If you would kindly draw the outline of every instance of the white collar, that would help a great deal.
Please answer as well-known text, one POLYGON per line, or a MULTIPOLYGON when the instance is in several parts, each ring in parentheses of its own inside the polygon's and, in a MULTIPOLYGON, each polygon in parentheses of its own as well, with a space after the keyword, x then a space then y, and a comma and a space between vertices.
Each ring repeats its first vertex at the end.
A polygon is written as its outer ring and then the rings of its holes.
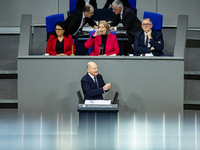
POLYGON ((96 76, 94 76, 89 73, 88 74, 94 81, 94 77, 96 76))
POLYGON ((82 17, 84 20, 85 16, 83 12, 81 13, 83 14, 82 17))
POLYGON ((84 0, 86 4, 89 4, 90 0, 84 0))
POLYGON ((124 11, 123 7, 122 10, 120 14, 122 17, 123 13, 123 9, 124 11))

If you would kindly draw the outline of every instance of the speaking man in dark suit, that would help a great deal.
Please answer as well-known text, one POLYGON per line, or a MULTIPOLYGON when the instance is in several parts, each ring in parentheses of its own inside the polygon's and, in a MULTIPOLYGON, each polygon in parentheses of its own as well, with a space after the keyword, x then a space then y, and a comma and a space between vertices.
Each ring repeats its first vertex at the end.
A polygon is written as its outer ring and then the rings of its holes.
POLYGON ((141 22, 137 17, 133 11, 134 10, 132 10, 128 8, 123 6, 122 2, 118 0, 116 0, 112 3, 112 7, 113 11, 115 14, 116 15, 114 19, 111 23, 110 26, 111 26, 110 29, 113 30, 114 28, 114 26, 116 26, 121 22, 122 22, 124 30, 126 30, 128 38, 128 42, 126 43, 125 44, 125 51, 124 55, 133 54, 133 47, 130 45, 134 43, 134 36, 137 31, 141 30, 141 22))
POLYGON ((89 4, 93 6, 95 10, 96 8, 97 10, 97 5, 96 0, 78 0, 76 4, 76 10, 81 9, 86 5, 89 4))
POLYGON ((151 20, 148 18, 144 18, 142 22, 142 28, 143 30, 136 33, 135 37, 134 48, 136 57, 137 56, 159 56, 164 55, 163 50, 164 46, 164 42, 163 37, 161 32, 159 31, 152 30, 153 25, 151 20))
POLYGON ((105 83, 102 76, 99 74, 98 73, 98 68, 96 64, 97 63, 92 62, 88 62, 87 67, 87 73, 81 80, 81 84, 84 95, 84 100, 88 100, 103 99, 102 93, 106 92, 111 88, 111 84, 110 83, 106 84, 105 83))
POLYGON ((69 32, 66 32, 72 35, 72 36, 76 36, 76 35, 79 31, 80 30, 81 30, 83 26, 87 23, 94 28, 97 29, 97 25, 93 19, 91 19, 92 14, 93 16, 94 10, 94 9, 92 5, 89 4, 85 6, 82 10, 80 9, 76 11, 72 14, 64 21, 65 25, 65 30, 69 32))

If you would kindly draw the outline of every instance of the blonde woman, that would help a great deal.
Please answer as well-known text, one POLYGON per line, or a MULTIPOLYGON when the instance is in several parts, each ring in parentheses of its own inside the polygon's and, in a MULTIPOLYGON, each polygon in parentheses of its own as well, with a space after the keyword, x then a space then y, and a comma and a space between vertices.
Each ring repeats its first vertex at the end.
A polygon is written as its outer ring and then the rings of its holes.
POLYGON ((117 56, 119 53, 119 47, 117 39, 115 35, 109 32, 109 26, 107 22, 105 21, 100 21, 98 26, 98 30, 93 34, 92 35, 85 43, 85 47, 89 49, 90 48, 93 46, 93 49, 91 53, 90 52, 90 56, 97 56, 101 55, 106 56, 113 55, 117 56))

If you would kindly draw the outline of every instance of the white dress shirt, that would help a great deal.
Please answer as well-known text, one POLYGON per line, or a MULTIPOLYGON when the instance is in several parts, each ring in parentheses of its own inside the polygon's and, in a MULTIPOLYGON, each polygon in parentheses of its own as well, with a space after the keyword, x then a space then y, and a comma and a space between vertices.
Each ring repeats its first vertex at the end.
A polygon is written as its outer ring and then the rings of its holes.
MULTIPOLYGON (((147 33, 145 31, 144 34, 144 46, 146 43, 147 33)), ((144 55, 146 56, 152 56, 154 55, 150 52, 151 53, 145 53, 144 55)), ((149 38, 148 41, 147 47, 151 47, 150 42, 149 44, 150 40, 149 38)), ((140 56, 144 56, 143 55, 142 53, 140 56)))
POLYGON ((88 5, 90 1, 91 0, 85 0, 85 5, 88 5))
POLYGON ((82 12, 82 19, 80 25, 78 29, 73 35, 74 37, 76 35, 79 30, 82 26, 84 22, 83 23, 85 16, 82 12))

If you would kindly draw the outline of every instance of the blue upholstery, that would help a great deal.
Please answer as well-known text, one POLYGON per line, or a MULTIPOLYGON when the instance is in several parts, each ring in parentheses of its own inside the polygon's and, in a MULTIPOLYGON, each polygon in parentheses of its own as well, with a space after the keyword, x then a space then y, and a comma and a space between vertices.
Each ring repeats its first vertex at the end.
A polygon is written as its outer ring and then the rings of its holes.
MULTIPOLYGON (((89 33, 89 37, 91 37, 93 33, 97 32, 95 31, 90 31, 89 33)), ((88 51, 88 55, 92 52, 93 48, 93 45, 88 51)), ((110 33, 114 34, 115 35, 116 35, 116 31, 110 31, 110 33)))
POLYGON ((150 18, 152 21, 153 26, 152 29, 155 30, 162 30, 163 19, 163 15, 161 14, 156 13, 152 12, 144 12, 144 14, 143 18, 150 18))
MULTIPOLYGON (((55 30, 55 24, 59 21, 64 21, 64 15, 62 12, 61 14, 57 14, 51 15, 46 17, 46 30, 48 35, 51 35, 55 30)), ((48 37, 47 38, 48 40, 48 37)))
POLYGON ((136 0, 128 0, 128 1, 130 5, 132 10, 134 11, 135 15, 137 15, 136 2, 136 0))
POLYGON ((76 12, 76 4, 78 0, 69 0, 69 7, 68 16, 74 12, 75 10, 76 12))
POLYGON ((135 10, 136 8, 136 0, 128 0, 128 1, 130 5, 132 10, 135 10))

